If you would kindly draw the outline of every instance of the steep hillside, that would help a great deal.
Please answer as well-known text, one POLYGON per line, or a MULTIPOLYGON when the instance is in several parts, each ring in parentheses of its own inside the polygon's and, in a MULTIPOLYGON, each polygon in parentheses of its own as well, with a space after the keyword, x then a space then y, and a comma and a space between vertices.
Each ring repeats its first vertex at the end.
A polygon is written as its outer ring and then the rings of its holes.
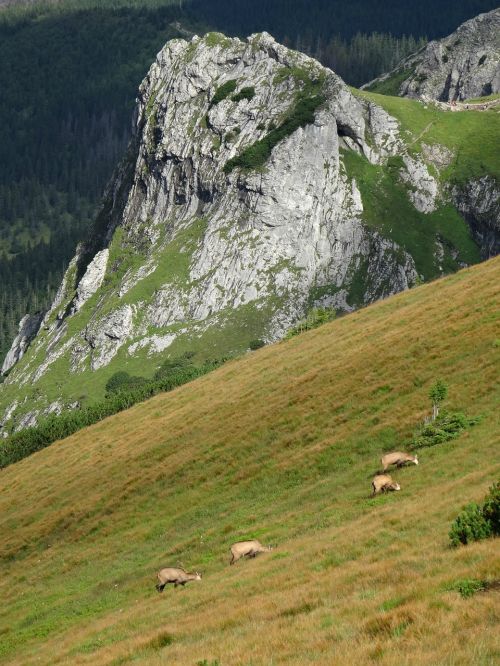
POLYGON ((480 265, 381 302, 286 342, 273 345, 229 364, 198 381, 133 408, 34 455, 0 473, 0 595, 0 657, 5 664, 217 664, 221 666, 287 664, 493 664, 498 656, 498 588, 463 599, 455 588, 464 578, 494 581, 500 578, 498 543, 491 540, 452 550, 448 538, 449 525, 466 502, 481 500, 499 473, 499 258, 480 265), (369 497, 371 476, 378 468, 381 451, 404 447, 414 428, 429 411, 428 389, 438 377, 449 385, 448 407, 482 419, 455 440, 420 451, 420 465, 394 472, 402 491, 374 499, 369 497), (156 594, 154 573, 158 566, 178 563, 203 573, 203 581, 156 594), (250 536, 278 545, 272 553, 228 567, 230 543, 250 536))
POLYGON ((500 93, 500 8, 487 13, 482 14, 466 22, 450 35, 444 39, 431 42, 417 53, 403 60, 395 70, 377 79, 366 86, 368 90, 393 95, 428 98, 447 102, 487 96, 500 93))
POLYGON ((492 112, 481 117, 430 112, 429 127, 422 125, 421 106, 402 102, 392 115, 382 108, 387 101, 349 90, 339 77, 313 59, 282 46, 265 33, 240 41, 212 32, 203 39, 173 40, 162 49, 140 89, 133 142, 112 183, 90 239, 82 245, 71 263, 53 305, 43 320, 27 320, 1 370, 10 373, 0 390, 0 426, 5 434, 34 423, 46 414, 88 403, 103 396, 106 383, 118 370, 150 378, 164 358, 193 353, 197 362, 246 350, 253 340, 276 341, 314 305, 346 311, 473 263, 495 252, 498 244, 498 156, 494 144, 500 133, 500 116, 492 112), (34 343, 25 350, 38 328, 34 343))

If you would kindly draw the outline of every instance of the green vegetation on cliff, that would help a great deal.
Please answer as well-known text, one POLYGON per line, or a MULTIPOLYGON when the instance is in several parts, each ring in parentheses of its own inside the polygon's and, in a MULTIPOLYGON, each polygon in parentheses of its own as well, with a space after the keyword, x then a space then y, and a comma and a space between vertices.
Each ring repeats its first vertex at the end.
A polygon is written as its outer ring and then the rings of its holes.
POLYGON ((422 154, 424 144, 428 146, 443 146, 451 152, 447 165, 443 166, 440 175, 442 181, 461 183, 487 175, 491 176, 500 182, 500 161, 498 149, 498 139, 500 135, 500 116, 494 109, 479 113, 474 111, 461 111, 453 112, 441 110, 431 104, 425 104, 420 101, 352 89, 352 92, 379 105, 398 120, 403 130, 403 137, 411 152, 422 154))
POLYGON ((289 78, 293 79, 295 83, 299 87, 295 94, 293 102, 288 112, 278 126, 271 129, 265 137, 248 146, 238 155, 230 159, 223 168, 227 174, 237 168, 245 170, 258 170, 263 167, 271 155, 272 149, 279 143, 292 134, 298 129, 314 122, 316 110, 326 101, 321 91, 324 81, 324 76, 314 77, 314 74, 299 68, 290 68, 286 67, 276 75, 275 83, 279 83, 289 78))
POLYGON ((351 151, 342 151, 342 159, 348 176, 355 179, 360 190, 364 208, 363 217, 367 224, 380 231, 382 235, 393 240, 413 257, 418 272, 424 280, 432 279, 442 274, 456 271, 462 263, 473 264, 481 260, 478 248, 465 221, 452 205, 442 205, 434 212, 425 214, 418 211, 409 200, 407 187, 400 182, 399 171, 402 165, 398 159, 390 160, 386 166, 371 165, 366 159, 351 151), (436 258, 436 239, 441 241, 443 248, 443 256, 440 262, 436 258))

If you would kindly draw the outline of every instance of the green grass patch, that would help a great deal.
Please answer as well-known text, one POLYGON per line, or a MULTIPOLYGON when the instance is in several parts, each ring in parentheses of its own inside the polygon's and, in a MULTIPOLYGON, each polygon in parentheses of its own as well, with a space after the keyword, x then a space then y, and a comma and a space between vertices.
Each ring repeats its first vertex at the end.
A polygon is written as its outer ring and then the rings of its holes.
POLYGON ((226 99, 236 90, 237 84, 237 80, 229 80, 216 89, 216 91, 212 99, 210 105, 210 109, 217 105, 221 102, 226 99))
POLYGON ((370 86, 366 88, 367 91, 390 96, 398 96, 402 83, 410 77, 412 72, 411 70, 402 70, 395 73, 383 80, 375 82, 370 86))
POLYGON ((203 41, 211 48, 219 46, 223 48, 229 48, 231 45, 231 39, 227 37, 223 34, 218 32, 209 32, 204 36, 203 41))
POLYGON ((380 607, 381 612, 382 611, 387 612, 404 604, 405 600, 405 599, 400 597, 396 597, 387 600, 382 603, 380 607))
MULTIPOLYGON (((389 160, 386 165, 374 165, 353 151, 342 150, 342 159, 348 176, 355 179, 361 193, 364 208, 363 219, 370 227, 374 228, 385 237, 393 240, 413 257, 419 274, 427 280, 437 277, 443 273, 451 273, 459 269, 461 263, 472 264, 480 261, 479 250, 471 235, 468 225, 451 205, 443 205, 433 213, 425 214, 418 211, 409 199, 407 187, 399 181, 400 158, 389 160), (436 256, 436 243, 439 239, 443 247, 444 255, 439 262, 436 256)), ((365 270, 361 264, 358 276, 353 282, 350 296, 352 303, 359 303, 362 298, 362 291, 366 284, 365 270)))
POLYGON ((495 100, 500 99, 500 93, 493 93, 491 94, 486 96, 473 98, 469 98, 464 101, 467 103, 478 103, 478 104, 490 102, 495 100))
POLYGON ((500 133, 500 115, 493 110, 480 113, 473 111, 461 111, 453 112, 441 110, 431 104, 425 104, 420 101, 384 95, 365 91, 353 90, 354 94, 374 102, 379 105, 399 121, 410 149, 416 153, 421 153, 423 143, 430 145, 439 144, 451 150, 454 155, 453 162, 440 173, 443 180, 462 184, 471 179, 489 175, 500 181, 500 155, 498 148, 500 133))
POLYGON ((457 581, 447 588, 447 589, 451 591, 455 591, 459 592, 462 597, 466 599, 471 597, 479 592, 482 592, 486 590, 488 585, 487 581, 478 579, 473 579, 466 578, 457 581))

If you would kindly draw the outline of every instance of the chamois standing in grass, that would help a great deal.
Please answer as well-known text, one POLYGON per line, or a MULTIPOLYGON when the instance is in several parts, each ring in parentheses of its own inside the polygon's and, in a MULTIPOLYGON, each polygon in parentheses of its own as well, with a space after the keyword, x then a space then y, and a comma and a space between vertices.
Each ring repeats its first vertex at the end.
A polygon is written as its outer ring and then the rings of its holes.
POLYGON ((201 580, 202 576, 199 572, 190 573, 181 568, 168 567, 160 570, 157 574, 158 583, 156 586, 157 592, 162 592, 167 584, 172 583, 174 587, 183 586, 188 582, 194 580, 201 580))
POLYGON ((264 546, 256 539, 234 543, 230 548, 231 556, 230 565, 232 565, 242 557, 246 557, 251 558, 255 557, 260 553, 272 551, 273 546, 264 546))
POLYGON ((400 487, 398 483, 394 482, 390 475, 384 474, 378 474, 373 478, 372 485, 372 495, 375 495, 381 492, 395 491, 399 491, 400 487))
POLYGON ((395 465, 399 468, 403 466, 407 463, 412 463, 418 466, 418 459, 417 455, 411 455, 407 453, 399 451, 388 453, 381 457, 381 462, 383 469, 384 474, 390 465, 395 465))

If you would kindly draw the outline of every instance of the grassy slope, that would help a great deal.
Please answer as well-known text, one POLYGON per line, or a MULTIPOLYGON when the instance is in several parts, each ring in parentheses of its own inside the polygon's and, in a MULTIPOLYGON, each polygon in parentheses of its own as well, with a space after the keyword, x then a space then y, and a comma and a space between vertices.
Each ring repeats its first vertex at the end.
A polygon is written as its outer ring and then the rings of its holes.
POLYGON ((381 106, 399 121, 406 136, 404 137, 412 151, 421 152, 422 143, 430 145, 439 144, 453 151, 454 157, 449 166, 441 172, 441 179, 448 181, 462 183, 471 178, 478 178, 485 175, 491 175, 500 181, 500 162, 497 149, 500 132, 500 117, 493 109, 482 113, 468 111, 454 112, 442 111, 430 104, 426 105, 419 101, 356 90, 352 89, 354 93, 372 101, 381 106))
POLYGON ((498 376, 500 347, 498 338, 500 258, 376 304, 288 342, 274 345, 229 364, 198 381, 111 418, 0 472, 0 547, 0 661, 9 663, 188 664, 219 659, 221 665, 334 663, 492 664, 500 648, 493 630, 498 622, 498 592, 481 593, 466 601, 446 588, 459 578, 500 578, 499 546, 493 540, 451 551, 447 537, 450 522, 466 502, 481 499, 499 472, 498 376), (403 491, 373 500, 369 498, 370 478, 382 450, 401 445, 428 410, 427 388, 439 376, 450 384, 450 405, 484 417, 481 423, 453 442, 423 451, 420 466, 394 473, 403 491), (203 570, 204 581, 156 595, 153 572, 160 564, 177 563, 203 570), (228 546, 249 535, 279 545, 274 553, 228 568, 228 546))

